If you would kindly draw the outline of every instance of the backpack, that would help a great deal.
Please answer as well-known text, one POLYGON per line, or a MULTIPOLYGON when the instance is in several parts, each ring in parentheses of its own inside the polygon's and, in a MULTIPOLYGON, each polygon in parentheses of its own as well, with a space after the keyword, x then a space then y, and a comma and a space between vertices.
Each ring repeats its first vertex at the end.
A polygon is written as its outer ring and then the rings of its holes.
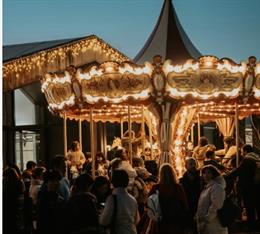
POLYGON ((228 227, 233 223, 234 223, 236 219, 240 217, 241 213, 241 208, 236 204, 232 195, 230 196, 226 196, 222 208, 221 208, 217 211, 217 215, 222 226, 223 227, 228 227))

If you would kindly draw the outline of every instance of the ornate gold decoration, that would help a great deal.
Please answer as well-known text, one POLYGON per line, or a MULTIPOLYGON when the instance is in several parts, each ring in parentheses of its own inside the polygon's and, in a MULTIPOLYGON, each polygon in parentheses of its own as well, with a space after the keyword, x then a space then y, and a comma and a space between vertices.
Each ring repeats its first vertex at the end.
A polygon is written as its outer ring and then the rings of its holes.
POLYGON ((152 66, 148 63, 143 66, 140 66, 127 62, 121 64, 114 62, 105 62, 98 67, 96 66, 90 68, 84 71, 81 69, 76 70, 75 67, 70 66, 64 73, 54 74, 47 74, 42 81, 42 90, 45 94, 50 106, 53 111, 60 110, 65 106, 70 106, 77 104, 81 108, 86 104, 92 104, 100 102, 115 103, 126 101, 129 97, 135 100, 144 100, 149 98, 151 90, 150 76, 152 72, 152 66))
POLYGON ((217 98, 221 93, 228 97, 237 97, 241 88, 242 80, 243 78, 244 66, 235 64, 226 59, 219 60, 215 57, 211 56, 207 56, 199 58, 199 62, 195 62, 194 60, 188 60, 184 65, 180 66, 173 66, 169 60, 164 66, 164 71, 167 78, 167 86, 166 91, 168 91, 173 98, 182 98, 188 95, 191 95, 200 99, 217 98))

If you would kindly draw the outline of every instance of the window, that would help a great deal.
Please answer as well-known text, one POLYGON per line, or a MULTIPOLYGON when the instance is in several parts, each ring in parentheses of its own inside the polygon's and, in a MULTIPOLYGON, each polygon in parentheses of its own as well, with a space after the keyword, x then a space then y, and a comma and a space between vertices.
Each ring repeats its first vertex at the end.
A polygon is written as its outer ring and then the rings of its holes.
POLYGON ((18 89, 19 90, 15 90, 15 124, 16 126, 27 125, 33 125, 36 123, 35 120, 35 105, 26 97, 22 91, 18 89))

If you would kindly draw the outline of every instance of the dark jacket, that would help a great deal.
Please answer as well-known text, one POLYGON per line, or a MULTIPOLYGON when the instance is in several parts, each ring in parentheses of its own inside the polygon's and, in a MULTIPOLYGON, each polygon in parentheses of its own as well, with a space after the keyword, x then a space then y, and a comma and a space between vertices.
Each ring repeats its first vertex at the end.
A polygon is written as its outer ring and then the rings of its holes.
POLYGON ((189 206, 192 216, 193 216, 196 214, 199 197, 201 192, 203 188, 203 183, 199 170, 196 170, 196 171, 192 173, 190 172, 185 172, 183 176, 180 180, 180 182, 182 185, 186 194, 189 206))
POLYGON ((173 234, 171 233, 177 234, 181 234, 186 233, 187 228, 191 227, 192 223, 192 217, 191 217, 186 196, 182 184, 176 184, 173 186, 160 185, 158 184, 152 188, 151 193, 155 192, 157 189, 159 192, 159 198, 160 206, 162 217, 158 225, 158 233, 173 234))
POLYGON ((259 160, 259 156, 257 154, 253 153, 250 153, 246 155, 240 164, 239 167, 231 171, 231 173, 226 177, 229 179, 233 180, 237 177, 238 177, 238 181, 237 185, 239 190, 242 191, 246 192, 247 191, 252 191, 253 187, 254 189, 255 183, 254 178, 257 165, 256 166, 256 161, 259 160))
POLYGON ((75 195, 70 198, 66 206, 66 233, 70 234, 73 233, 95 233, 98 228, 98 214, 96 197, 90 193, 83 193, 83 192, 75 195))
POLYGON ((40 191, 39 194, 39 198, 37 206, 38 215, 37 216, 37 225, 38 233, 40 234, 44 234, 48 233, 50 234, 54 233, 57 234, 62 233, 64 232, 63 228, 64 226, 63 221, 64 215, 65 217, 64 208, 64 204, 65 204, 64 200, 58 193, 47 191, 40 191))

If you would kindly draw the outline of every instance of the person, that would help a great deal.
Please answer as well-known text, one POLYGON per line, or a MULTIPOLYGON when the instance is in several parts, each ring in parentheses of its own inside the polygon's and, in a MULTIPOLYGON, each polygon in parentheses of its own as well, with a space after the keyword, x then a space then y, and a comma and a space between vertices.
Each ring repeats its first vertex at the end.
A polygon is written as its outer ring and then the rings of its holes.
POLYGON ((186 144, 186 156, 188 157, 192 157, 194 148, 194 145, 192 141, 188 141, 186 144))
MULTIPOLYGON (((195 159, 193 158, 187 158, 185 161, 185 165, 186 171, 183 176, 183 177, 180 178, 180 183, 183 187, 186 195, 187 197, 189 208, 190 208, 191 216, 194 217, 197 211, 197 207, 200 194, 202 190, 203 183, 202 179, 200 175, 200 171, 197 168, 197 163, 195 159)), ((197 233, 197 229, 196 224, 194 221, 192 224, 193 233, 197 233)))
POLYGON ((44 181, 43 179, 44 173, 47 170, 43 167, 36 167, 32 172, 32 177, 31 184, 29 190, 29 196, 32 202, 31 209, 29 208, 27 212, 31 215, 30 221, 31 225, 31 229, 32 229, 36 230, 37 224, 37 211, 36 207, 38 200, 38 194, 42 185, 44 181), (30 212, 32 213, 29 213, 30 212))
POLYGON ((110 182, 108 178, 104 176, 99 176, 97 177, 96 177, 92 187, 91 189, 91 193, 95 195, 97 199, 98 206, 98 210, 100 211, 103 210, 104 206, 105 203, 107 198, 112 192, 111 186, 110 182))
POLYGON ((127 172, 123 170, 115 170, 112 175, 112 183, 114 187, 112 194, 108 198, 105 205, 104 209, 99 218, 99 222, 102 226, 106 226, 111 225, 111 229, 114 229, 112 233, 121 234, 121 233, 128 234, 137 234, 136 225, 139 221, 138 205, 134 197, 128 193, 126 189, 129 182, 129 178, 127 172))
POLYGON ((161 212, 161 216, 160 220, 157 224, 158 228, 157 233, 171 234, 176 233, 180 234, 187 233, 187 229, 191 227, 192 218, 189 210, 187 198, 182 185, 178 181, 176 173, 171 165, 172 164, 165 163, 160 166, 159 172, 159 180, 158 184, 154 185, 150 191, 149 196, 155 193, 159 193, 159 204, 161 212))
POLYGON ((150 173, 145 167, 144 162, 142 158, 138 158, 136 157, 134 158, 133 159, 133 167, 136 171, 138 176, 141 178, 145 181, 148 179, 149 181, 150 179, 155 181, 158 179, 150 173))
POLYGON ((217 156, 225 156, 222 159, 222 163, 225 168, 230 169, 232 169, 234 165, 232 164, 233 162, 232 158, 233 159, 236 155, 237 150, 237 146, 235 144, 235 139, 231 136, 224 138, 224 149, 216 151, 215 154, 217 156))
POLYGON ((37 233, 42 234, 51 233, 55 234, 64 233, 63 226, 64 214, 65 216, 64 210, 65 202, 62 196, 58 192, 59 187, 62 177, 59 171, 51 170, 53 171, 46 171, 44 175, 44 182, 46 185, 46 190, 40 190, 39 194, 37 206, 37 233))
POLYGON ((198 205, 197 212, 195 218, 197 223, 198 233, 201 234, 227 234, 228 232, 227 228, 222 226, 217 215, 217 211, 223 206, 225 198, 225 188, 226 184, 224 179, 221 175, 219 171, 213 165, 207 165, 202 168, 201 173, 202 171, 202 176, 206 185, 200 195, 198 205))
POLYGON ((36 162, 32 161, 28 161, 26 164, 26 170, 25 171, 29 173, 31 176, 34 169, 35 169, 37 165, 36 162))
POLYGON ((113 170, 117 169, 121 169, 126 171, 129 177, 128 191, 131 191, 134 183, 134 181, 137 176, 137 174, 135 170, 130 163, 128 159, 128 155, 126 150, 123 148, 124 149, 120 149, 115 152, 115 159, 111 161, 111 166, 113 170))
POLYGON ((204 158, 205 160, 206 155, 205 155, 208 149, 208 139, 205 137, 201 137, 199 141, 199 145, 194 148, 192 157, 193 157, 197 160, 198 164, 198 168, 202 168, 203 166, 204 158))
POLYGON ((86 160, 84 164, 83 163, 82 173, 85 173, 91 175, 92 165, 92 160, 91 153, 87 152, 85 154, 85 158, 86 160))
POLYGON ((24 170, 22 174, 22 178, 24 182, 25 188, 25 197, 26 203, 28 202, 29 194, 30 184, 31 186, 32 174, 33 170, 36 168, 37 164, 33 161, 28 161, 26 164, 26 169, 24 170))
POLYGON ((215 158, 215 152, 212 150, 208 150, 206 153, 206 157, 204 161, 204 165, 211 165, 215 166, 218 170, 223 171, 225 170, 225 167, 223 165, 219 164, 215 158))
POLYGON ((81 233, 86 233, 93 234, 98 233, 98 215, 97 202, 96 198, 90 191, 92 185, 94 181, 90 175, 86 174, 82 174, 76 178, 72 187, 71 196, 66 206, 66 219, 65 217, 66 234, 81 233))
POLYGON ((82 151, 80 149, 80 145, 78 141, 73 141, 71 145, 71 147, 69 151, 66 156, 67 160, 67 165, 69 166, 70 172, 72 176, 72 179, 75 179, 81 172, 84 164, 86 160, 84 155, 82 151))
POLYGON ((58 193, 62 196, 66 203, 69 199, 70 193, 70 183, 66 177, 65 178, 66 168, 66 159, 65 157, 61 155, 57 155, 52 159, 51 164, 52 169, 59 172, 61 176, 61 179, 59 185, 58 193))
POLYGON ((9 167, 3 171, 3 177, 3 230, 3 234, 7 234, 12 233, 16 234, 23 230, 24 226, 23 213, 24 201, 24 197, 25 187, 23 182, 19 176, 14 168, 9 167))
POLYGON ((32 172, 32 177, 31 184, 29 190, 29 195, 32 199, 33 204, 36 205, 38 197, 38 193, 40 190, 41 185, 42 187, 43 181, 43 175, 46 169, 43 167, 36 167, 32 172))
POLYGON ((234 169, 227 175, 227 179, 232 180, 238 177, 237 188, 238 192, 241 196, 246 210, 247 220, 247 224, 249 229, 254 229, 255 227, 256 216, 260 217, 259 197, 257 197, 257 186, 254 178, 256 170, 257 164, 256 164, 260 159, 259 155, 253 152, 253 147, 247 144, 242 147, 241 151, 244 158, 241 162, 238 168, 234 169))
POLYGON ((96 160, 95 164, 96 168, 96 174, 99 176, 107 176, 108 174, 109 161, 107 160, 106 159, 103 153, 102 152, 98 152, 96 155, 96 160))

